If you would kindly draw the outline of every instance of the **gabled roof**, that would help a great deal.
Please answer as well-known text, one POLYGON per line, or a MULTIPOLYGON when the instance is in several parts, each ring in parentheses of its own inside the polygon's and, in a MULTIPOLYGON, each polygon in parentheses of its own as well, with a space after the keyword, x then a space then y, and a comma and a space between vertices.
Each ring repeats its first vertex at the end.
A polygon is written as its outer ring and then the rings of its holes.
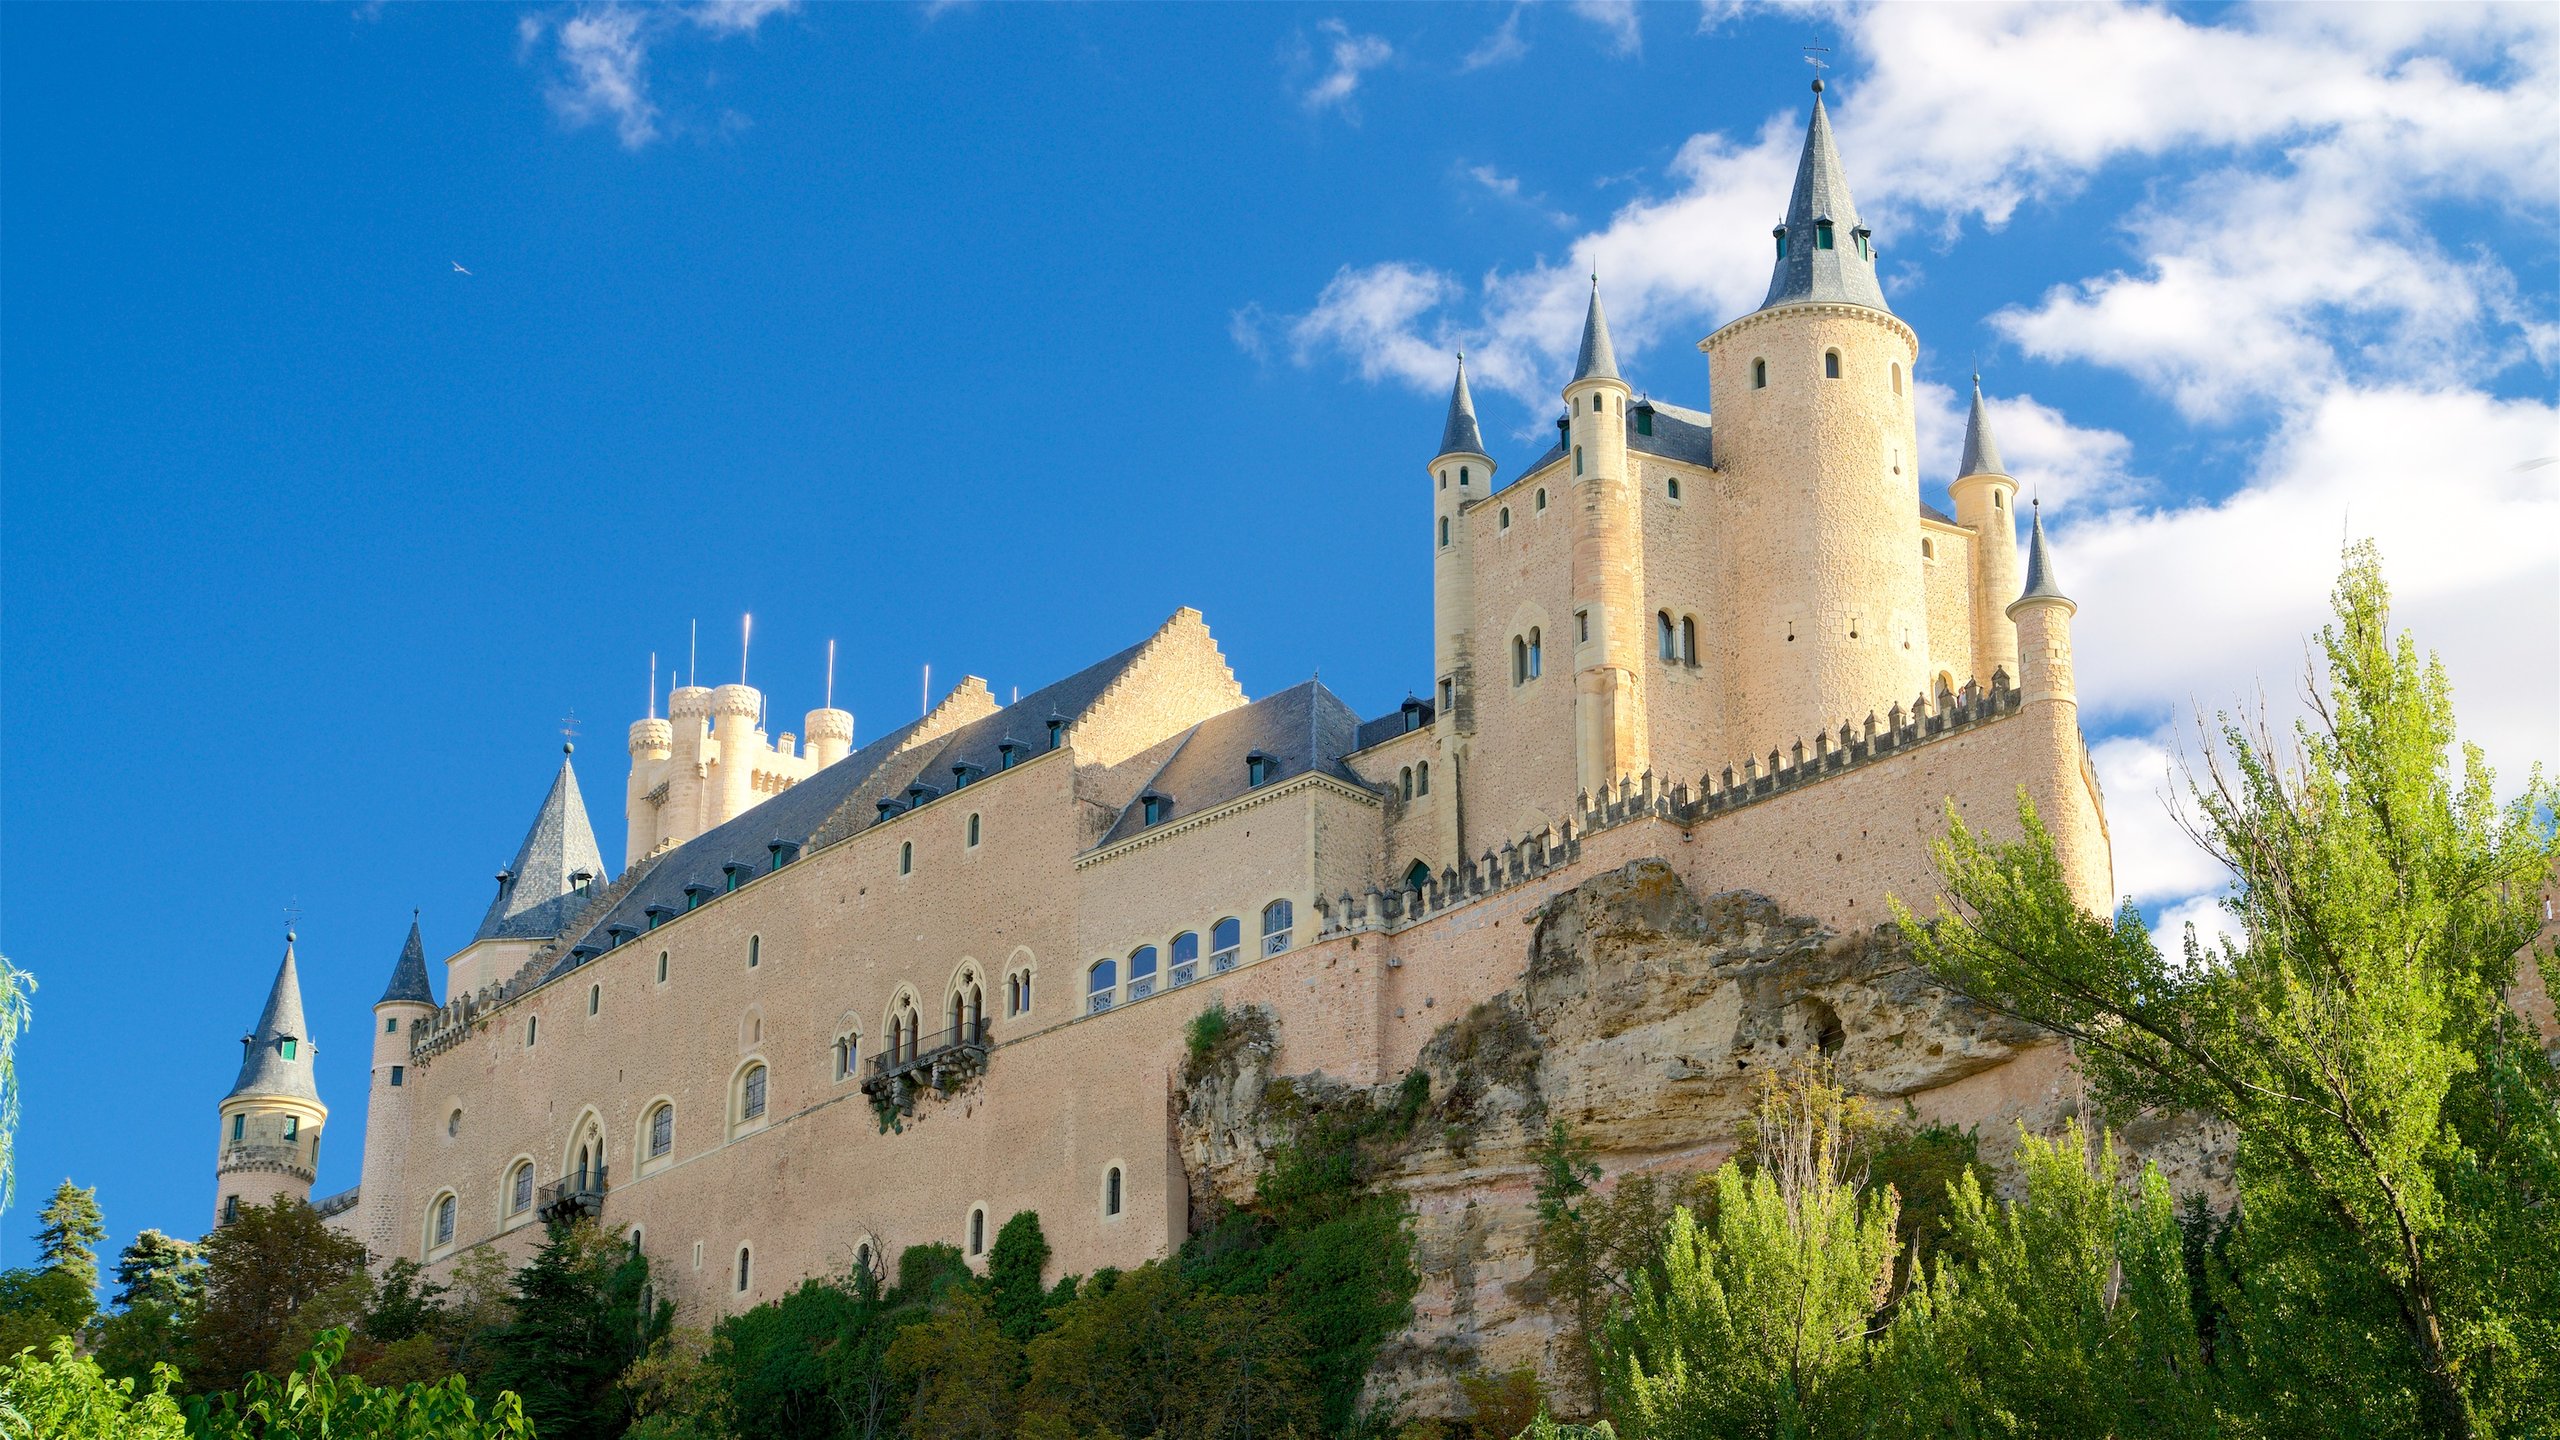
POLYGON ((435 1001, 417 919, 415 915, 389 983, 376 1006, 392 1003, 414 1003, 435 1006, 435 1001))
POLYGON ((300 995, 293 936, 288 933, 284 955, 257 1025, 251 1034, 238 1076, 225 1100, 250 1096, 278 1096, 319 1102, 312 1068, 315 1047, 311 1042, 300 995), (286 1059, 280 1041, 295 1041, 295 1055, 286 1059))
POLYGON ((2006 475, 2003 461, 1992 434, 1977 373, 1973 378, 1973 390, 1958 478, 1975 475, 2006 475))
POLYGON ((1785 223, 1785 249, 1775 262, 1772 281, 1761 310, 1798 302, 1836 302, 1862 305, 1891 313, 1876 276, 1872 255, 1862 253, 1857 243, 1859 221, 1821 97, 1822 84, 1817 78, 1815 100, 1785 223), (1828 221, 1835 243, 1829 250, 1819 246, 1819 226, 1828 221))
POLYGON ((1573 382, 1592 379, 1621 380, 1599 293, 1595 274, 1573 382))
POLYGON ((558 934, 588 901, 572 878, 579 872, 600 880, 606 873, 570 760, 564 756, 562 765, 498 892, 474 935, 473 943, 495 939, 548 939, 558 934))
POLYGON ((1467 454, 1486 455, 1464 368, 1463 353, 1458 358, 1456 375, 1438 455, 1467 454))
POLYGON ((1365 791, 1371 788, 1342 762, 1358 747, 1361 725, 1355 712, 1318 681, 1311 680, 1251 703, 1216 715, 1194 727, 1096 846, 1116 844, 1150 828, 1145 822, 1143 800, 1151 794, 1171 802, 1158 822, 1201 813, 1247 793, 1316 769, 1365 791), (1259 753, 1271 764, 1263 787, 1250 785, 1247 760, 1259 753))
POLYGON ((929 783, 938 795, 954 790, 954 765, 970 765, 983 776, 1002 768, 1001 746, 1010 739, 1024 758, 1046 752, 1051 717, 1070 727, 1141 657, 1154 636, 987 715, 918 740, 924 721, 911 722, 658 858, 651 869, 602 915, 567 939, 552 976, 575 967, 575 947, 609 948, 612 927, 643 933, 652 907, 683 913, 690 886, 725 892, 728 865, 743 866, 747 875, 764 874, 772 867, 775 841, 805 853, 846 838, 878 822, 878 800, 904 797, 914 783, 929 783))

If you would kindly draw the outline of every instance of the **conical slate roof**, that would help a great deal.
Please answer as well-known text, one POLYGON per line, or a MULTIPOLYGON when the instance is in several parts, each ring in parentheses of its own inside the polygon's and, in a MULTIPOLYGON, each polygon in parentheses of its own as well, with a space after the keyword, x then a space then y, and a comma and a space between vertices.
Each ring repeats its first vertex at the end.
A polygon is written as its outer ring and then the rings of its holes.
POLYGON ((431 1006, 435 1003, 418 923, 413 914, 413 922, 389 983, 377 1004, 416 1003, 431 1006))
POLYGON ((1977 374, 1973 379, 1973 392, 1958 478, 1975 475, 2006 475, 2004 464, 1991 431, 1977 374))
POLYGON ((1440 455, 1465 454, 1486 455, 1464 368, 1463 355, 1458 356, 1458 366, 1439 451, 1440 455))
POLYGON ((310 1039, 303 1012, 292 935, 288 933, 285 953, 260 1018, 253 1032, 238 1077, 225 1100, 249 1096, 279 1096, 319 1102, 312 1068, 315 1048, 310 1039), (288 1043, 293 1051, 290 1057, 285 1054, 288 1043))
POLYGON ((1815 102, 1784 227, 1783 251, 1775 263, 1772 282, 1761 309, 1802 302, 1847 302, 1890 312, 1878 282, 1871 251, 1861 249, 1860 224, 1820 96, 1821 82, 1815 81, 1815 102), (1821 248, 1821 226, 1828 221, 1834 246, 1821 248))
POLYGON ((570 761, 566 758, 498 893, 473 937, 474 943, 492 939, 547 939, 557 936, 588 901, 571 878, 580 872, 599 879, 606 873, 570 761))
POLYGON ((2055 583, 2039 506, 2034 511, 2024 591, 2013 605, 2036 600, 2058 600, 2071 603, 2055 583))
POLYGON ((1621 380, 1598 289, 1595 275, 1574 377, 1575 382, 1592 379, 1621 380))

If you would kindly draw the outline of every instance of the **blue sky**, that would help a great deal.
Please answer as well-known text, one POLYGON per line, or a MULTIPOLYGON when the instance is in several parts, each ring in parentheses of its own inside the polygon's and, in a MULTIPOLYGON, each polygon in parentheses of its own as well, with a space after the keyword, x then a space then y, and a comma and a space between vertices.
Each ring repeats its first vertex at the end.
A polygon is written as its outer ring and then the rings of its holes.
POLYGON ((1202 609, 1252 694, 1320 673, 1367 714, 1428 683, 1427 489, 1451 349, 1467 347, 1493 447, 1516 464, 1548 418, 1595 267, 1634 382, 1675 403, 1707 403, 1696 339, 1757 302, 1808 99, 1800 46, 1830 46, 1835 122, 1895 307, 1922 335, 1927 487, 1944 486, 1965 369, 1980 364, 2004 450, 2051 506, 2125 888, 2157 911, 2195 917, 2215 878, 2179 848, 2156 793, 2182 717, 2265 689, 2284 705, 2346 528, 2381 538, 2410 619, 2451 664, 2467 726, 2508 769, 2560 758, 2560 410, 2560 81, 2550 9, 1701 8, 1565 4, 1371 7, 8 7, 0 12, 0 679, 0 946, 42 984, 24 1049, 19 1205, 0 1219, 0 1261, 24 1260, 40 1199, 65 1174, 99 1188, 116 1244, 146 1225, 192 1235, 209 1219, 214 1118, 295 904, 330 1122, 321 1189, 355 1183, 369 1014, 415 906, 439 956, 465 940, 545 787, 568 713, 605 851, 620 855, 621 733, 699 618, 704 679, 735 677, 739 615, 756 615, 752 679, 786 716, 818 704, 826 641, 840 642, 836 694, 868 737, 915 714, 922 668, 1029 689, 1136 639, 1180 604, 1202 609))

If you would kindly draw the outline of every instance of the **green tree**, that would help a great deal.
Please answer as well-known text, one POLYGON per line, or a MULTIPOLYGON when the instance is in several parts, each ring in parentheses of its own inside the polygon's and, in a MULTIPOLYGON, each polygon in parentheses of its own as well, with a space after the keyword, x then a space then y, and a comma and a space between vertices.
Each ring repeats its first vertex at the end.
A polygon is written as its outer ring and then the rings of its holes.
POLYGON ((30 1347, 44 1347, 55 1338, 77 1335, 89 1324, 95 1312, 94 1296, 71 1271, 51 1267, 38 1269, 24 1268, 0 1271, 0 1356, 13 1355, 30 1347))
POLYGON ((500 1393, 483 1413, 459 1375, 436 1382, 378 1388, 355 1376, 332 1373, 343 1357, 347 1336, 343 1330, 325 1331, 284 1377, 253 1373, 240 1392, 192 1399, 187 1406, 190 1431, 201 1440, 321 1440, 341 1436, 363 1436, 370 1440, 532 1440, 536 1433, 513 1394, 500 1393))
POLYGON ((1608 1377, 1610 1409, 1630 1437, 1717 1437, 1722 1440, 1859 1434, 1865 1425, 1868 1330, 1888 1294, 1899 1248, 1893 1192, 1865 1196, 1844 1170, 1852 1116, 1848 1098, 1816 1071, 1768 1087, 1755 1113, 1752 1171, 1730 1161, 1716 1171, 1713 1227, 1701 1227, 1689 1208, 1676 1209, 1661 1249, 1661 1280, 1639 1273, 1632 1298, 1609 1327, 1616 1364, 1608 1377))
MULTIPOLYGON (((632 1405, 633 1423, 624 1440, 725 1440, 732 1432, 732 1410, 718 1370, 709 1363, 710 1338, 701 1331, 674 1329, 657 1339, 646 1354, 625 1372, 619 1383, 632 1405)), ((757 1435, 771 1435, 777 1432, 756 1430, 757 1435)))
POLYGON ((1028 1346, 1028 1379, 1022 1391, 1025 1436, 1160 1436, 1167 1440, 1237 1440, 1317 1431, 1322 1391, 1308 1359, 1314 1350, 1275 1294, 1222 1294, 1202 1289, 1173 1262, 1153 1262, 1119 1275, 1109 1286, 1095 1284, 1055 1315, 1053 1327, 1028 1346))
POLYGON ((39 1217, 43 1222, 36 1236, 43 1265, 63 1270, 79 1279, 85 1289, 94 1290, 98 1281, 97 1246, 104 1240, 105 1230, 94 1187, 80 1188, 65 1178, 39 1217))
POLYGON ((520 1397, 524 1414, 547 1440, 614 1440, 630 1422, 631 1398, 616 1382, 667 1331, 672 1307, 664 1303, 648 1305, 649 1265, 641 1252, 582 1218, 550 1225, 544 1244, 517 1277, 513 1318, 489 1337, 490 1362, 479 1387, 490 1400, 509 1391, 520 1397))
POLYGON ((1016 1345, 1027 1342, 1043 1328, 1047 1301, 1042 1277, 1051 1253, 1036 1212, 1022 1210, 1011 1217, 1000 1230, 990 1252, 988 1274, 991 1305, 997 1324, 1016 1345))
POLYGON ((2237 1129, 2240 1206, 2227 1308, 2240 1343, 2218 1356, 2239 1369, 2271 1426, 2303 1433, 2344 1427, 2457 1436, 2560 1427, 2560 1195, 2560 1086, 2504 1000, 2554 858, 2550 790, 2539 771, 2503 806, 2480 751, 2455 745, 2452 703, 2442 668, 2392 627, 2378 552, 2363 543, 2349 549, 2302 720, 2284 744, 2267 724, 2225 719, 2195 791, 2197 838, 2235 873, 2229 910, 2242 938, 2164 956, 2130 904, 2110 922, 2075 906, 2046 832, 2021 796, 2022 841, 2000 844, 1951 819, 1938 861, 1953 903, 1926 926, 1896 907, 1923 965, 1973 1000, 2067 1036, 2110 1111, 2204 1111, 2237 1129))
POLYGON ((145 1229, 121 1252, 113 1275, 118 1288, 111 1302, 121 1309, 149 1299, 175 1303, 192 1298, 201 1288, 204 1269, 203 1249, 194 1243, 174 1238, 156 1229, 145 1229))
POLYGON ((0 1436, 48 1437, 52 1440, 184 1440, 186 1429, 183 1411, 169 1392, 177 1377, 165 1364, 157 1368, 148 1386, 138 1391, 133 1381, 111 1377, 92 1359, 79 1355, 70 1338, 55 1338, 48 1360, 28 1350, 0 1364, 0 1436))
POLYGON ((205 1265, 202 1300, 188 1337, 186 1382, 197 1393, 238 1390, 250 1375, 290 1363, 292 1351, 280 1350, 297 1313, 315 1298, 363 1272, 367 1252, 360 1243, 331 1229, 311 1206, 288 1196, 277 1196, 269 1205, 247 1209, 212 1232, 203 1243, 205 1265))
POLYGON ((4 955, 0 955, 0 1209, 6 1209, 14 1200, 14 1136, 19 1116, 20 1096, 15 1061, 18 1040, 31 1020, 31 995, 37 987, 33 975, 12 965, 4 955))
POLYGON ((1017 1376, 1022 1364, 1022 1349, 999 1325, 987 1296, 974 1286, 956 1286, 947 1291, 926 1319, 899 1330, 885 1353, 889 1378, 904 1396, 904 1440, 1009 1440, 1014 1431, 1017 1405, 1017 1376))

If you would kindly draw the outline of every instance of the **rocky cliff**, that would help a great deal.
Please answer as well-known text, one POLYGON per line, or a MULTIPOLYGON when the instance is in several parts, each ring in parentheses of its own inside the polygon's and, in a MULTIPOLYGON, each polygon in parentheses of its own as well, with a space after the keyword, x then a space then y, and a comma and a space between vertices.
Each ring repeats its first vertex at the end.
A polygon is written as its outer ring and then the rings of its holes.
MULTIPOLYGON (((1422 1286, 1412 1327, 1381 1355, 1371 1386, 1418 1413, 1454 1413, 1456 1373, 1534 1363, 1551 1386, 1558 1380, 1559 1329, 1531 1255, 1536 1147, 1556 1117, 1590 1141, 1607 1176, 1709 1169, 1731 1154, 1763 1073, 1811 1054, 1830 1057, 1843 1084, 1890 1114, 1977 1128, 1983 1159, 1996 1171, 2005 1166, 2019 1127, 2052 1132, 2085 1100, 2065 1055, 2033 1031, 1940 988, 1918 969, 1893 928, 1839 935, 1749 892, 1698 898, 1668 865, 1647 860, 1593 879, 1549 902, 1528 930, 1520 980, 1442 1029, 1423 1053, 1431 1106, 1383 1178, 1408 1199, 1422 1286)), ((1355 1093, 1320 1076, 1286 1075, 1286 1039, 1257 1014, 1185 1077, 1176 1128, 1198 1215, 1214 1200, 1247 1201, 1267 1150, 1307 1106, 1353 1101, 1355 1093)), ((2181 1188, 2227 1184, 2227 1151, 2191 1120, 2129 1126, 2126 1147, 2159 1160, 2181 1188)))

